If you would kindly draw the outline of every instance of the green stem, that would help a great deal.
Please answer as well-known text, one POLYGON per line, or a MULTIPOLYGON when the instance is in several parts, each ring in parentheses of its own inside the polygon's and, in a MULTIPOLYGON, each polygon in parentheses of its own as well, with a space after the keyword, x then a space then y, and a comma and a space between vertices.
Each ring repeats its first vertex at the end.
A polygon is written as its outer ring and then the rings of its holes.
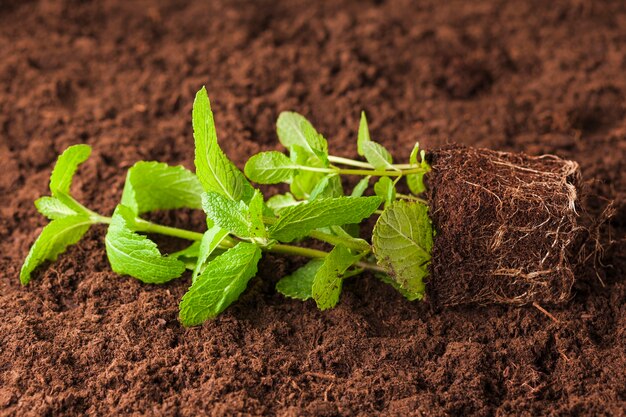
POLYGON ((370 246, 367 242, 354 239, 347 239, 343 237, 330 234, 315 230, 311 232, 310 231, 309 236, 315 239, 319 240, 335 245, 341 245, 347 248, 368 253, 372 250, 370 246))
POLYGON ((275 244, 268 248, 264 248, 265 251, 273 253, 301 256, 311 258, 323 258, 328 255, 328 252, 323 251, 310 248, 296 246, 292 245, 280 244, 275 244))
MULTIPOLYGON (((140 218, 136 218, 135 223, 137 227, 137 231, 148 233, 153 233, 180 238, 193 241, 200 241, 203 237, 203 233, 196 232, 178 228, 161 225, 144 220, 140 218)), ((269 247, 261 249, 267 252, 312 258, 322 258, 328 255, 328 252, 310 248, 277 243, 269 247)), ((223 249, 228 249, 233 247, 239 242, 230 236, 227 236, 220 242, 219 247, 223 249)), ((363 262, 356 263, 358 267, 377 272, 384 272, 383 269, 374 264, 363 262)), ((95 223, 110 224, 112 219, 98 214, 94 213, 91 220, 95 223)), ((336 239, 343 239, 337 236, 336 239)), ((367 250, 370 250, 369 244, 367 250)), ((340 243, 345 245, 345 242, 340 243)))
MULTIPOLYGON (((347 248, 356 250, 368 253, 371 251, 371 247, 367 242, 355 239, 349 239, 339 236, 326 233, 319 231, 315 230, 310 232, 308 236, 315 239, 334 245, 340 244, 347 248)), ((272 217, 264 216, 262 221, 266 224, 271 225, 275 223, 277 219, 272 217)))
MULTIPOLYGON (((342 157, 330 155, 329 154, 328 159, 330 162, 342 165, 350 166, 369 169, 374 169, 374 166, 367 162, 360 161, 342 157)), ((392 164, 393 168, 401 170, 404 169, 410 169, 415 167, 415 165, 409 164, 392 164)))
POLYGON ((362 168, 373 169, 374 167, 370 164, 366 162, 359 161, 347 158, 337 156, 329 155, 328 160, 333 163, 344 165, 357 167, 362 168))
POLYGON ((324 173, 331 173, 343 175, 373 176, 390 176, 397 177, 407 175, 427 172, 422 167, 415 167, 404 170, 388 170, 366 169, 343 169, 334 167, 332 168, 321 168, 305 166, 299 166, 298 169, 305 171, 319 172, 324 173))

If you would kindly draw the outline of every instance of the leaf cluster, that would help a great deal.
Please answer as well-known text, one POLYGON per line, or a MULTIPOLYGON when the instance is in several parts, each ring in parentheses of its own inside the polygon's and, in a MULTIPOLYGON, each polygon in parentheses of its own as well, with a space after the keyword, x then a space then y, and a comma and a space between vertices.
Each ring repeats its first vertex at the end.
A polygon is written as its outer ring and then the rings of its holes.
POLYGON ((107 224, 105 248, 112 271, 152 284, 163 284, 184 275, 185 270, 190 270, 191 286, 180 302, 180 321, 187 326, 197 325, 218 315, 239 298, 255 275, 264 251, 310 257, 308 262, 277 282, 276 290, 288 297, 301 300, 312 299, 321 310, 334 307, 339 301, 344 280, 368 270, 412 300, 422 298, 429 264, 433 233, 427 207, 419 197, 399 194, 396 189, 399 180, 405 177, 412 193, 419 194, 425 190, 423 178, 430 168, 416 144, 408 164, 395 166, 390 152, 371 139, 366 117, 362 112, 357 137, 357 151, 367 162, 329 156, 327 141, 306 118, 295 112, 281 112, 277 122, 278 137, 288 154, 275 151, 263 152, 250 157, 242 173, 228 158, 219 145, 208 95, 203 87, 197 94, 193 106, 192 119, 195 148, 195 174, 183 167, 152 161, 140 161, 129 169, 120 202, 110 217, 94 213, 71 196, 72 179, 78 168, 92 153, 88 145, 73 145, 59 156, 50 180, 50 195, 36 201, 36 208, 50 220, 31 248, 20 273, 20 281, 27 285, 34 270, 45 261, 53 261, 71 245, 79 241, 93 224, 107 224), (154 224, 141 217, 147 212, 181 208, 202 209, 206 215, 206 229, 203 233, 154 224), (176 253, 164 254, 150 237, 153 232, 192 240, 188 247, 176 253), (253 184, 287 183, 290 192, 266 198, 253 184), (370 242, 360 236, 359 223, 377 214, 378 218, 370 242), (346 194, 341 178, 345 175, 359 175, 363 178, 346 194), (306 239, 318 239, 331 247, 328 252, 301 245, 306 239), (378 178, 372 187, 373 195, 368 195, 372 178, 378 178), (358 169, 339 167, 342 162, 358 169))

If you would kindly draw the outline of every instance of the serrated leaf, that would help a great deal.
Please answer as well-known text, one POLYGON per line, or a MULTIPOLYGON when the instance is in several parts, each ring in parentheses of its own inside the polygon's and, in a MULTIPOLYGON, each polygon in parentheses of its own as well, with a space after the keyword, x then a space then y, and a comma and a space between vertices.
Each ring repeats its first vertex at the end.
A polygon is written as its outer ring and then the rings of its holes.
POLYGON ((261 152, 251 157, 246 164, 244 170, 246 176, 251 180, 260 184, 275 184, 289 181, 297 173, 298 165, 293 163, 289 157, 279 152, 272 151, 270 152, 261 152))
POLYGON ((218 247, 220 243, 228 234, 228 231, 214 225, 207 230, 203 235, 198 252, 198 255, 195 268, 194 268, 192 276, 192 281, 193 283, 204 270, 207 261, 211 255, 218 247))
POLYGON ((291 274, 279 280, 276 286, 276 290, 287 297, 304 301, 312 298, 312 287, 315 276, 317 272, 324 262, 324 259, 319 258, 317 259, 313 259, 305 265, 301 267, 291 274))
POLYGON ((416 195, 422 193, 426 190, 423 179, 425 174, 430 170, 430 165, 426 162, 425 157, 425 152, 419 150, 419 143, 416 143, 410 155, 409 161, 412 167, 420 167, 425 171, 417 174, 410 174, 406 176, 407 185, 408 185, 411 192, 416 195), (420 163, 418 165, 417 156, 419 153, 421 157, 420 163))
POLYGON ((246 287, 250 279, 256 274, 258 262, 261 256, 261 249, 252 243, 240 242, 234 248, 230 249, 209 263, 181 300, 179 317, 184 326, 192 326, 200 324, 209 318, 214 318, 231 304, 237 300, 246 287))
POLYGON ((80 165, 88 159, 91 153, 91 147, 85 144, 71 145, 59 156, 56 163, 50 178, 50 189, 53 196, 57 196, 60 194, 69 194, 73 177, 79 165, 80 165))
POLYGON ((257 189, 248 206, 242 201, 233 201, 218 193, 214 192, 210 192, 203 194, 203 208, 207 215, 217 226, 242 238, 266 237, 267 233, 263 221, 263 196, 257 189))
POLYGON ((374 190, 376 195, 382 198, 385 202, 385 206, 389 205, 395 200, 396 196, 396 191, 394 183, 389 177, 381 177, 374 186, 374 190))
POLYGON ((281 194, 275 195, 271 197, 267 200, 266 205, 272 210, 275 215, 277 215, 284 209, 288 207, 294 206, 303 203, 295 199, 291 193, 281 194))
POLYGON ((69 207, 57 198, 45 196, 40 198, 35 201, 35 205, 38 211, 49 219, 52 220, 70 216, 74 216, 78 214, 76 211, 69 207))
POLYGON ((319 268, 315 275, 312 286, 312 296, 320 310, 324 310, 334 307, 339 300, 344 275, 349 268, 360 259, 360 256, 352 255, 349 250, 342 246, 335 246, 331 252, 325 257, 323 263, 319 268))
POLYGON ((185 264, 174 257, 162 256, 158 249, 156 244, 145 236, 139 234, 134 231, 135 219, 135 214, 132 209, 122 205, 118 205, 113 215, 112 220, 105 238, 106 251, 112 270, 118 274, 129 275, 146 283, 160 284, 179 277, 185 270, 185 264))
POLYGON ((86 216, 80 215, 74 215, 53 220, 44 227, 36 241, 31 247, 22 267, 20 273, 20 280, 23 285, 27 285, 31 278, 31 273, 40 265, 46 261, 55 261, 59 255, 65 251, 67 247, 76 243, 80 240, 87 231, 92 223, 90 219, 86 216))
POLYGON ((364 156, 369 163, 377 169, 390 170, 394 169, 393 165, 393 159, 390 153, 382 145, 371 140, 367 120, 364 112, 362 112, 359 127, 358 134, 357 147, 359 155, 364 156))
POLYGON ((236 201, 242 200, 246 202, 251 198, 254 190, 243 174, 227 157, 218 145, 213 115, 211 110, 209 98, 204 86, 196 95, 193 106, 192 120, 195 144, 195 158, 196 174, 206 192, 214 191, 236 201))
POLYGON ((181 166, 170 166, 164 163, 140 161, 129 169, 121 200, 121 204, 131 208, 138 214, 156 210, 163 210, 183 208, 201 209, 201 195, 204 191, 197 177, 190 171, 181 166))
POLYGON ((363 195, 369 185, 369 181, 371 177, 372 176, 367 176, 363 178, 362 178, 353 189, 351 195, 351 196, 355 197, 359 197, 363 195))
POLYGON ((413 202, 397 201, 385 208, 374 228, 372 241, 374 253, 377 259, 377 263, 387 271, 392 279, 396 282, 405 290, 415 295, 416 298, 421 298, 425 290, 423 279, 427 276, 433 242, 433 233, 432 224, 428 214, 428 207, 421 203, 413 202))
POLYGON ((309 121, 303 116, 295 112, 281 112, 277 121, 277 133, 280 141, 285 147, 291 151, 294 145, 299 147, 304 150, 307 154, 311 155, 320 160, 324 160, 328 152, 328 145, 326 139, 318 133, 309 121))
POLYGON ((315 229, 336 225, 358 223, 363 219, 369 217, 378 207, 382 200, 378 197, 340 197, 319 199, 284 209, 281 213, 279 218, 270 229, 270 236, 286 243, 305 236, 315 229))

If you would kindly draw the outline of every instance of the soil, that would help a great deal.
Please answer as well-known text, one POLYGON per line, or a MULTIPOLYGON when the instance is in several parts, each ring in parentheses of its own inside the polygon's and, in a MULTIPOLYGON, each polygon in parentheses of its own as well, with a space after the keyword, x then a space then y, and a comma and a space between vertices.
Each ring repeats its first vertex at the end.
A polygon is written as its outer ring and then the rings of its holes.
MULTIPOLYGON (((211 1, 29 1, 0 2, 0 194, 4 197, 0 211, 0 416, 79 415, 409 415, 625 415, 626 406, 626 102, 626 6, 625 2, 541 1, 518 2, 412 1, 211 1), (320 313, 313 303, 287 300, 273 291, 274 282, 301 262, 267 255, 244 297, 219 318, 200 327, 184 330, 177 321, 178 302, 189 284, 188 278, 163 286, 149 286, 111 272, 104 254, 104 228, 97 226, 55 263, 40 269, 26 289, 18 283, 19 266, 45 221, 35 210, 32 200, 47 193, 47 180, 55 156, 68 145, 81 142, 93 145, 94 155, 79 172, 74 193, 92 209, 110 214, 120 197, 126 169, 139 159, 153 159, 193 167, 190 113, 194 92, 205 84, 211 97, 222 147, 240 167, 251 153, 278 147, 273 123, 279 112, 291 108, 309 116, 339 155, 354 157, 359 110, 366 110, 375 139, 385 143, 400 160, 406 160, 416 139, 427 149, 455 143, 537 155, 548 153, 579 162, 589 197, 580 202, 585 211, 598 218, 612 200, 613 217, 600 228, 602 249, 577 268, 570 301, 558 306, 499 306, 434 309, 427 303, 409 302, 370 275, 346 283, 339 307, 320 313)), ((201 229, 201 214, 180 212, 157 215, 162 222, 201 229)))
POLYGON ((573 269, 581 259, 581 254, 587 246, 593 252, 596 240, 593 231, 588 232, 584 224, 588 217, 577 213, 580 177, 578 163, 550 155, 533 157, 520 153, 503 152, 460 146, 450 146, 429 153, 432 170, 428 175, 428 199, 435 235, 430 267, 431 275, 427 280, 428 298, 436 306, 501 303, 508 304, 561 303, 569 300, 575 279, 573 269))

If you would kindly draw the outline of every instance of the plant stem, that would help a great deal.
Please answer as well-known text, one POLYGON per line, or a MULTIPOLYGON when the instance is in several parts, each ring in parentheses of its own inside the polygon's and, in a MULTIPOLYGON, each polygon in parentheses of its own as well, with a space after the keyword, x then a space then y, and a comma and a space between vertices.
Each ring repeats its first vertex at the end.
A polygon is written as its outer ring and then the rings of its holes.
POLYGON ((358 167, 362 168, 373 169, 374 167, 370 164, 366 162, 359 161, 347 158, 336 156, 329 155, 328 160, 333 163, 350 166, 358 167))
MULTIPOLYGON (((315 230, 310 232, 308 236, 315 239, 335 245, 340 244, 347 248, 356 250, 364 252, 370 252, 371 248, 368 243, 359 239, 349 239, 344 237, 333 235, 319 231, 315 230)), ((264 216, 262 221, 266 224, 271 225, 275 223, 278 220, 275 218, 264 216)))
POLYGON ((402 170, 388 170, 366 169, 343 169, 334 167, 332 168, 322 168, 303 166, 299 166, 298 169, 305 171, 319 172, 324 173, 333 173, 341 175, 375 176, 391 176, 395 177, 413 174, 424 173, 424 169, 420 167, 414 167, 410 169, 402 170))
MULTIPOLYGON (((193 241, 200 241, 203 237, 203 233, 157 224, 140 218, 136 218, 135 223, 137 227, 137 231, 148 233, 153 233, 180 238, 193 241)), ((262 248, 266 252, 313 258, 322 258, 328 255, 328 252, 305 247, 277 243, 271 246, 262 248)), ((230 236, 227 236, 220 242, 219 247, 223 249, 228 249, 234 247, 239 241, 230 236)), ((384 272, 383 269, 374 264, 363 262, 357 262, 356 266, 365 269, 377 272, 384 272)), ((102 216, 95 213, 92 217, 94 223, 110 224, 112 219, 109 217, 102 216)), ((343 238, 329 235, 333 238, 342 239, 341 244, 345 245, 348 240, 343 238)), ((365 248, 361 247, 356 249, 362 250, 365 248)))
MULTIPOLYGON (((374 166, 366 162, 351 159, 337 156, 329 155, 328 159, 330 162, 342 165, 352 166, 362 168, 370 169, 374 169, 374 166)), ((394 164, 393 167, 397 169, 410 169, 416 167, 411 164, 394 164)))
POLYGON ((139 219, 136 219, 137 231, 148 233, 154 233, 166 235, 194 241, 200 241, 203 237, 202 233, 166 226, 157 224, 137 218, 139 219))
POLYGON ((403 199, 407 200, 416 201, 424 204, 428 204, 428 202, 424 199, 412 195, 408 195, 397 193, 396 196, 403 199))
POLYGON ((309 233, 310 237, 335 245, 339 244, 344 246, 347 248, 356 250, 361 251, 366 253, 371 251, 371 247, 367 242, 355 239, 349 239, 339 236, 333 235, 319 231, 315 230, 309 233))

